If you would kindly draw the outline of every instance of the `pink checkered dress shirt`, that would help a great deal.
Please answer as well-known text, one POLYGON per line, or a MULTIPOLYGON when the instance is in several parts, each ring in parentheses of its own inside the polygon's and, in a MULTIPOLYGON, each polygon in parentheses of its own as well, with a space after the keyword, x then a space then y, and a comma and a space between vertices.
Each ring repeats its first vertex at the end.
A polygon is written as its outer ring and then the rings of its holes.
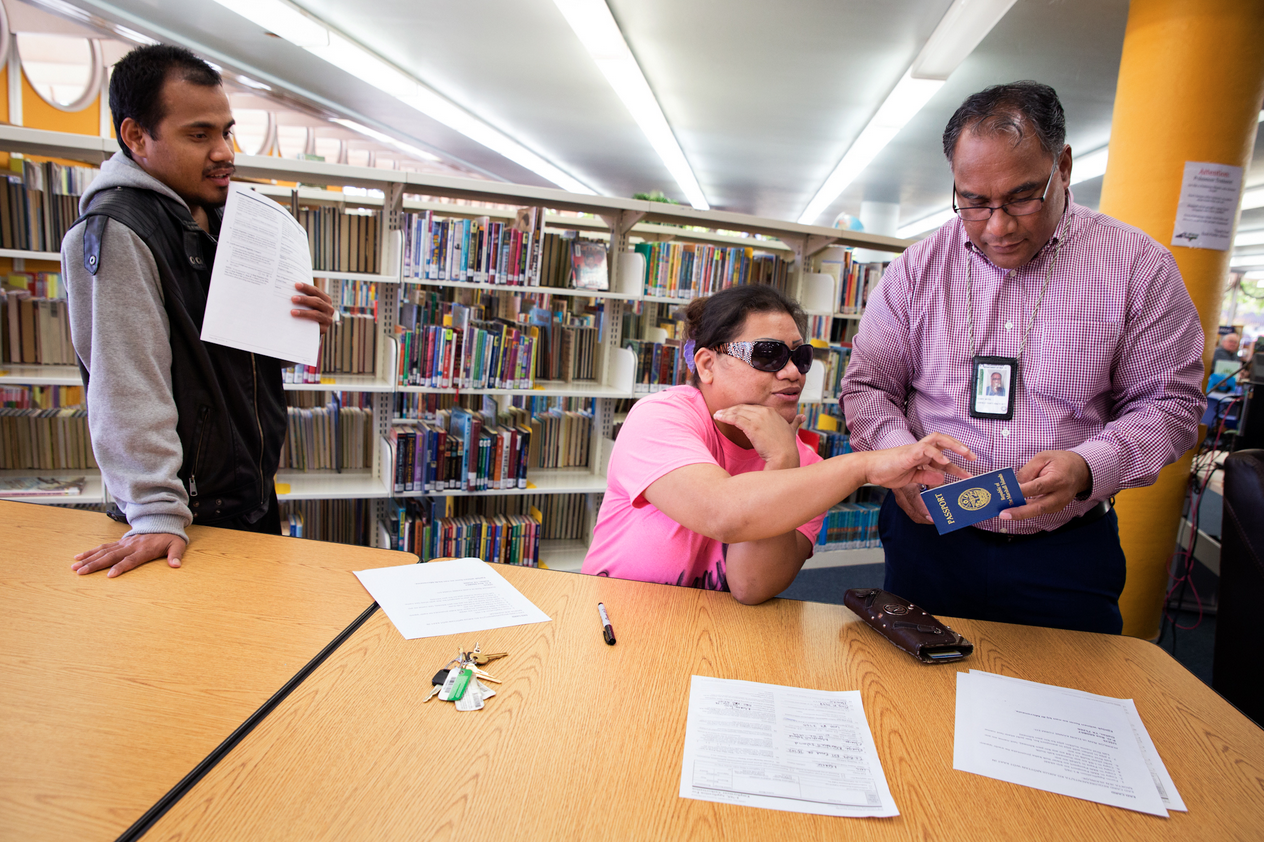
POLYGON ((895 259, 868 300, 839 397, 854 448, 868 450, 904 445, 934 431, 950 434, 969 446, 979 457, 973 464, 956 459, 974 473, 1022 466, 1041 450, 1071 450, 1083 456, 1093 473, 1092 497, 1058 512, 1019 522, 985 521, 980 528, 1023 534, 1054 529, 1124 488, 1149 485, 1161 469, 1192 447, 1206 400, 1202 392, 1204 332, 1171 253, 1141 231, 1069 201, 1056 265, 1020 363, 1014 417, 1010 422, 969 416, 972 368, 967 327, 967 260, 972 262, 975 354, 1016 357, 1059 239, 1057 235, 1025 265, 1009 272, 996 267, 971 244, 960 220, 955 219, 895 259))

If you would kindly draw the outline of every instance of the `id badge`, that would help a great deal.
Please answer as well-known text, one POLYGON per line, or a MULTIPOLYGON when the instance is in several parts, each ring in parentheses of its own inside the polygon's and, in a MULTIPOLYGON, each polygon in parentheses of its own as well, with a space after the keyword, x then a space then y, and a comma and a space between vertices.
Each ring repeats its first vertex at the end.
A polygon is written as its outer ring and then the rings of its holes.
POLYGON ((974 356, 973 363, 972 391, 970 409, 970 417, 1009 420, 1013 418, 1015 386, 1018 362, 1016 358, 989 356, 974 356))

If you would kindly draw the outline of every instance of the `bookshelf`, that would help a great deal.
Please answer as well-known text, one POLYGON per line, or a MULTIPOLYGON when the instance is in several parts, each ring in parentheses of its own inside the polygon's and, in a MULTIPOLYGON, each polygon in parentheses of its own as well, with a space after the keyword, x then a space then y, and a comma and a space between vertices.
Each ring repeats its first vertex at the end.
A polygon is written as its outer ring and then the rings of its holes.
MULTIPOLYGON (((797 299, 813 301, 806 309, 832 320, 859 319, 859 314, 841 311, 832 278, 804 270, 815 255, 831 245, 899 252, 912 241, 720 211, 707 211, 643 200, 573 194, 557 189, 429 174, 266 157, 238 155, 236 175, 284 204, 372 209, 381 212, 379 273, 314 270, 314 277, 377 284, 377 356, 373 375, 323 375, 318 383, 286 383, 287 391, 363 393, 371 400, 375 442, 371 468, 357 471, 280 471, 276 479, 281 500, 376 500, 379 519, 395 501, 424 496, 419 492, 391 493, 389 436, 395 395, 414 393, 591 399, 593 405, 588 467, 529 471, 526 488, 431 493, 428 497, 520 497, 524 495, 584 495, 590 498, 585 532, 589 534, 597 496, 604 492, 616 402, 640 396, 633 383, 636 360, 623 345, 622 316, 628 306, 640 304, 652 323, 658 307, 684 304, 688 298, 652 294, 645 282, 646 263, 633 250, 634 244, 671 242, 719 248, 751 249, 789 262, 788 292, 797 299), (532 389, 460 389, 397 385, 400 350, 394 339, 401 292, 412 287, 595 300, 602 308, 595 382, 537 382, 532 389), (401 218, 404 213, 430 211, 442 217, 512 219, 518 207, 544 207, 543 232, 576 231, 609 244, 609 291, 599 291, 403 278, 401 218)), ((28 155, 55 157, 97 165, 118 149, 114 140, 0 125, 0 149, 28 155)), ((78 369, 70 366, 22 366, 0 368, 0 385, 79 385, 78 369)), ((583 540, 542 540, 540 561, 551 567, 577 570, 586 547, 583 540)), ((82 503, 101 502, 101 478, 89 471, 88 487, 77 497, 42 502, 82 503)), ((822 400, 820 365, 810 372, 804 401, 822 400)), ((0 250, 0 257, 58 261, 57 253, 0 250)))

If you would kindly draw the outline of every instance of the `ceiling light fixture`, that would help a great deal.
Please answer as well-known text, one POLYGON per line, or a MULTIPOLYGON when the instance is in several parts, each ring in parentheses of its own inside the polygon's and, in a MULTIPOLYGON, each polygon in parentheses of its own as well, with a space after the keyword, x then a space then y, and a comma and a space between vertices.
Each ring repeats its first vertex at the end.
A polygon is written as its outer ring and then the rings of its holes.
POLYGON ((1246 210, 1264 207, 1264 185, 1247 188, 1243 193, 1240 208, 1242 210, 1246 210))
POLYGON ((339 68, 568 191, 595 196, 595 191, 498 130, 485 123, 425 86, 419 81, 285 0, 214 0, 220 5, 339 68))
POLYGON ((917 57, 811 201, 798 220, 799 224, 813 224, 820 216, 942 86, 951 74, 1013 6, 1016 0, 954 0, 917 57))
POLYGON ((333 122, 337 124, 403 152, 418 159, 433 162, 441 162, 440 158, 415 146, 400 141, 384 133, 345 118, 334 118, 333 122))
POLYGON ((1109 153, 1108 145, 1090 152, 1074 157, 1070 184, 1073 185, 1105 175, 1109 153))
POLYGON ((691 205, 697 209, 706 210, 710 207, 694 174, 636 60, 604 0, 554 0, 555 4, 639 126, 691 205))
POLYGON ((1249 246, 1264 245, 1264 230, 1254 230, 1237 234, 1234 240, 1234 248, 1249 246))
POLYGON ((938 228, 955 217, 956 213, 950 208, 922 218, 913 222, 900 227, 897 231, 897 237, 905 239, 912 238, 918 235, 938 228))

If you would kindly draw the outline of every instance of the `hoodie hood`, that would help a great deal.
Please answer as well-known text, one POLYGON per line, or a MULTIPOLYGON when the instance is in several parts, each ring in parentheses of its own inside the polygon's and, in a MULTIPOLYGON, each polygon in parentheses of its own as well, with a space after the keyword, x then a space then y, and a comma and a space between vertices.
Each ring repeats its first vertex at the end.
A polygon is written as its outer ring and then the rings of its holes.
POLYGON ((85 191, 80 201, 79 210, 81 215, 87 211, 93 198, 97 193, 118 187, 127 187, 151 190, 174 199, 187 208, 187 204, 169 187, 148 173, 121 151, 116 153, 102 164, 99 173, 85 191))

